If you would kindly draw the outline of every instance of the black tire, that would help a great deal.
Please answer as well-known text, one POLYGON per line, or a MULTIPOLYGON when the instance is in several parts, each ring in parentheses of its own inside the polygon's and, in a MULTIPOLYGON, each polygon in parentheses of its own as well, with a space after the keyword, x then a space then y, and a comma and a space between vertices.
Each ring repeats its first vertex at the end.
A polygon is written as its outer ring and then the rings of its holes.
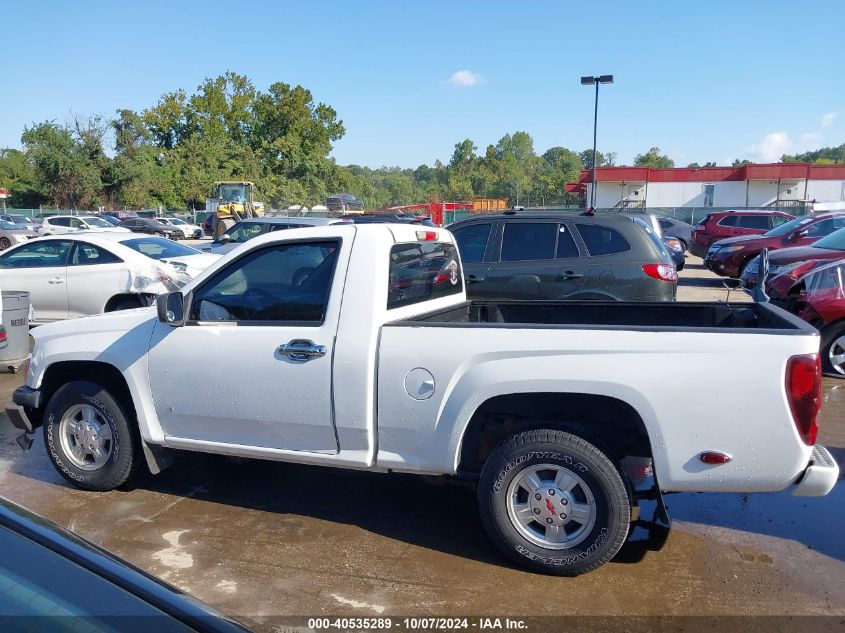
MULTIPOLYGON (((493 452, 484 465, 478 486, 478 501, 483 524, 492 541, 507 557, 523 567, 553 575, 574 576, 594 570, 613 558, 624 543, 630 526, 631 514, 630 495, 617 467, 603 452, 582 438, 565 432, 548 429, 537 429, 513 435, 493 452), (576 475, 592 494, 594 523, 586 522, 580 527, 583 535, 566 548, 545 547, 529 540, 510 517, 507 498, 521 493, 515 482, 522 472, 544 465, 576 475)), ((564 508, 553 509, 548 499, 563 499, 559 491, 557 496, 543 499, 550 511, 564 508)), ((580 483, 572 493, 582 492, 580 483)), ((552 522, 552 513, 544 521, 552 522)), ((538 514, 539 507, 532 510, 538 514)), ((545 528, 541 522, 536 526, 545 528)))
POLYGON ((141 461, 140 441, 124 408, 109 389, 91 381, 72 381, 60 387, 50 399, 45 410, 43 430, 48 454, 58 472, 73 485, 84 490, 107 491, 115 489, 129 481, 137 471, 141 461), (63 416, 77 405, 88 405, 97 411, 99 417, 109 424, 111 435, 111 444, 109 456, 103 465, 95 469, 87 470, 76 465, 60 436, 63 416))
POLYGON ((840 378, 845 378, 845 364, 833 365, 831 357, 832 353, 837 355, 842 354, 845 349, 845 342, 842 341, 845 336, 845 321, 839 321, 822 328, 820 331, 821 336, 820 351, 823 372, 828 375, 840 378))
POLYGON ((154 231, 153 234, 153 236, 160 237, 165 237, 164 233, 163 233, 159 231, 154 231))
POLYGON ((11 246, 11 242, 8 238, 4 237, 3 237, 1 238, 0 239, 0 250, 4 250, 10 247, 11 246))

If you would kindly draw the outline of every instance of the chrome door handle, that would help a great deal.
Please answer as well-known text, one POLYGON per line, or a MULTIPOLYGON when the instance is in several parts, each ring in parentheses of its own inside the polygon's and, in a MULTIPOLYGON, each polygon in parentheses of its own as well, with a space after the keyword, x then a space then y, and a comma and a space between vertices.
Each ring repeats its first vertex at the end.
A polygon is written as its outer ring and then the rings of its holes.
POLYGON ((64 283, 64 280, 58 277, 54 277, 47 282, 50 284, 60 284, 64 283))
POLYGON ((583 277, 584 275, 576 273, 573 271, 566 271, 565 273, 558 275, 557 280, 560 281, 565 281, 579 279, 583 277))
POLYGON ((306 362, 314 358, 325 356, 327 350, 324 345, 316 345, 313 341, 304 339, 295 339, 278 347, 279 354, 286 356, 294 361, 301 362, 306 362))

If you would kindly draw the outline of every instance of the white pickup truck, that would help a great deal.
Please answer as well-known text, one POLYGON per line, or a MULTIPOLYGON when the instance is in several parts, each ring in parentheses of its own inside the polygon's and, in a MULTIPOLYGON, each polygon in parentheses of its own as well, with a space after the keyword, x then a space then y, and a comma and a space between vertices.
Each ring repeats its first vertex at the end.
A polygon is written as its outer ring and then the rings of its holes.
POLYGON ((156 474, 176 449, 349 468, 459 476, 476 480, 480 512, 490 537, 507 556, 525 567, 568 576, 593 570, 613 557, 627 538, 638 500, 667 491, 776 491, 793 485, 795 495, 825 495, 838 479, 838 467, 826 449, 815 444, 821 390, 817 331, 784 311, 765 304, 634 304, 587 302, 467 302, 457 246, 446 230, 404 225, 335 225, 266 234, 242 245, 176 293, 159 296, 158 306, 65 321, 32 330, 36 341, 26 379, 7 411, 28 448, 34 429, 42 425, 49 456, 60 473, 79 488, 102 491, 120 486, 143 465, 156 474))

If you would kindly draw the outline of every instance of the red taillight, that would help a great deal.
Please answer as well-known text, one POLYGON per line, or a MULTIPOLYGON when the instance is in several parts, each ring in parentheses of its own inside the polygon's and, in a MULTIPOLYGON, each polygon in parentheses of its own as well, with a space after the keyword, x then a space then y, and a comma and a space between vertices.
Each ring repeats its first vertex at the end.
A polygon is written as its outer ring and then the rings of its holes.
POLYGON ((417 239, 421 241, 433 241, 437 239, 437 233, 434 231, 417 231, 416 234, 417 239))
POLYGON ((0 325, 0 343, 5 342, 7 339, 7 333, 4 326, 0 325))
POLYGON ((653 278, 665 281, 674 282, 678 280, 677 271, 674 266, 666 264, 646 264, 641 267, 644 273, 653 278))
POLYGON ((794 422, 804 443, 811 446, 815 444, 818 430, 817 418, 821 405, 821 368, 818 354, 794 355, 788 360, 786 370, 786 392, 794 422))

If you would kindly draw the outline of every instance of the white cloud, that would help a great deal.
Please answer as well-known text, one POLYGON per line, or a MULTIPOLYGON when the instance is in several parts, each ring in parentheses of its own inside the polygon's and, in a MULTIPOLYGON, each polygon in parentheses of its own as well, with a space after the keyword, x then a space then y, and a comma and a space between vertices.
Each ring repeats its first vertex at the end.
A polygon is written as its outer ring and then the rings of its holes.
POLYGON ((789 152, 793 144, 787 133, 783 132, 771 132, 763 137, 760 142, 750 147, 749 152, 762 162, 775 162, 779 160, 782 155, 789 152))
POLYGON ((824 114, 821 118, 820 125, 823 127, 828 127, 832 125, 837 116, 837 112, 831 112, 824 114))
POLYGON ((473 87, 487 82, 481 74, 475 73, 469 70, 460 70, 453 73, 449 79, 445 82, 454 86, 461 87, 473 87))

